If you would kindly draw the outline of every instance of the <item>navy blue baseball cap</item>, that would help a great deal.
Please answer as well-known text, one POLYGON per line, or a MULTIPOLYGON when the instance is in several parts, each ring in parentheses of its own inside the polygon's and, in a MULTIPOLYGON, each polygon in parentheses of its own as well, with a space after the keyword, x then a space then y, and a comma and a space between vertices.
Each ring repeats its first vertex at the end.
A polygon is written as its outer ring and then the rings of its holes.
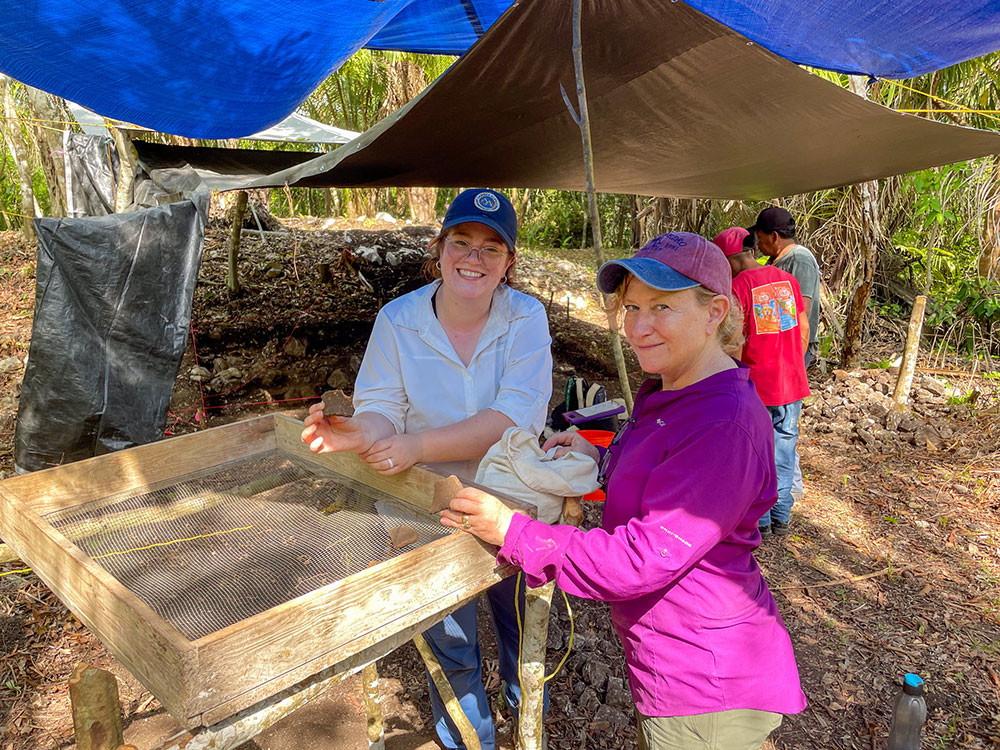
POLYGON ((598 269, 597 283, 601 293, 612 294, 618 288, 627 273, 631 273, 645 284, 655 289, 666 291, 677 291, 696 287, 700 285, 717 294, 731 296, 732 272, 726 256, 718 246, 700 235, 686 232, 673 232, 658 236, 645 245, 631 258, 608 261, 598 269))
POLYGON ((517 234, 517 218, 515 210, 508 198, 500 193, 489 189, 474 188, 463 191, 453 200, 446 213, 442 226, 442 230, 467 222, 476 222, 489 227, 499 234, 511 252, 515 249, 517 234))

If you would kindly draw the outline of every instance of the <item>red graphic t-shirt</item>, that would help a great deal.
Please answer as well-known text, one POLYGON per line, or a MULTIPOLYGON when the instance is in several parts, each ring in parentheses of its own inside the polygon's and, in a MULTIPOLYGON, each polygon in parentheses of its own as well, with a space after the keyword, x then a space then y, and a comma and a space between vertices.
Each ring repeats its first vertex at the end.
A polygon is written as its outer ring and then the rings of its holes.
POLYGON ((804 353, 798 316, 803 310, 803 302, 798 283, 793 275, 771 266, 762 266, 741 272, 733 279, 732 296, 739 301, 744 313, 744 334, 746 338, 742 359, 750 368, 750 376, 763 403, 768 406, 780 406, 799 400, 810 394, 804 363, 804 353))

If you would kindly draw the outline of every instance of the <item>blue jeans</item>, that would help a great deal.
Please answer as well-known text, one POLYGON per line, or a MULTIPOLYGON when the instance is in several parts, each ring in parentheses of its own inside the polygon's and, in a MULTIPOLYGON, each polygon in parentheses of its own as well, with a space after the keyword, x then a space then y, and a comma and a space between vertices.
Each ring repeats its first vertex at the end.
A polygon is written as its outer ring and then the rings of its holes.
MULTIPOLYGON (((801 499, 804 493, 803 480, 800 465, 800 461, 798 453, 796 451, 794 463, 794 473, 792 486, 791 490, 792 494, 795 499, 801 499)), ((807 370, 815 357, 812 351, 807 350, 804 355, 804 363, 807 370)))
MULTIPOLYGON (((466 715, 478 735, 483 750, 495 750, 496 746, 492 715, 482 680, 482 662, 478 639, 477 618, 477 599, 463 606, 424 633, 425 638, 437 657, 466 715)), ((487 592, 497 639, 500 675, 506 685, 505 699, 516 713, 520 698, 518 667, 519 637, 514 602, 517 575, 493 585, 487 592)), ((460 735, 450 718, 433 681, 428 677, 429 691, 437 735, 445 748, 464 748, 460 735)), ((519 605, 522 621, 524 614, 524 585, 522 580, 519 605)), ((549 707, 547 689, 545 695, 545 708, 549 707)))
POLYGON ((789 522, 791 510, 794 503, 792 492, 798 435, 798 424, 803 401, 799 400, 783 406, 767 406, 771 415, 774 432, 775 456, 778 495, 777 502, 759 521, 760 526, 769 526, 772 521, 789 522))

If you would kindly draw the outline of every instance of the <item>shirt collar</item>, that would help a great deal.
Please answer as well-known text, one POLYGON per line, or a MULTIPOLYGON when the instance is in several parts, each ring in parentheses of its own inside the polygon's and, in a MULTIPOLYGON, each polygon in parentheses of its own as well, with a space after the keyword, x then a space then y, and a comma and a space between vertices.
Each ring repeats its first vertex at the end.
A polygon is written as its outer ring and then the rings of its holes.
MULTIPOLYGON (((433 296, 442 283, 439 278, 417 291, 417 318, 414 322, 420 337, 426 344, 450 359, 461 364, 448 337, 435 314, 433 306, 433 296)), ((475 352, 470 363, 475 361, 479 354, 497 339, 508 331, 511 319, 511 300, 510 289, 500 284, 494 292, 489 317, 480 335, 475 352)))

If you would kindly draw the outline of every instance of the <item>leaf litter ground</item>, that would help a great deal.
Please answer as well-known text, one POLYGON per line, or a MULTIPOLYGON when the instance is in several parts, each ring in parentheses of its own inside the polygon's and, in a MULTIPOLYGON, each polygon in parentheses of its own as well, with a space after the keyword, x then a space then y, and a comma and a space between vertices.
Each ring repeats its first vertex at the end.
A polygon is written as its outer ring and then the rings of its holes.
MULTIPOLYGON (((968 363, 952 360, 939 372, 918 374, 910 424, 886 424, 882 403, 890 373, 880 370, 812 375, 813 396, 804 411, 801 450, 807 496, 795 506, 791 536, 768 539, 756 554, 792 635, 810 708, 786 721, 769 743, 772 748, 884 748, 891 704, 902 673, 916 670, 928 683, 925 748, 983 748, 1000 746, 1000 422, 996 380, 970 374, 968 363)), ((210 225, 194 306, 193 331, 179 374, 167 423, 169 434, 180 434, 278 409, 298 415, 325 389, 351 383, 378 306, 420 284, 421 250, 433 229, 312 219, 297 221, 289 234, 243 237, 240 296, 231 297, 225 289, 227 227, 210 225)), ((173 728, 160 706, 30 572, 0 577, 0 749, 67 747, 73 742, 66 681, 79 660, 110 669, 119 676, 127 739, 149 747, 173 728)), ((550 686, 549 747, 554 748, 633 748, 635 736, 621 653, 605 605, 571 598, 576 631, 571 655, 550 686)), ((547 305, 553 337, 555 404, 566 376, 577 373, 617 391, 613 362, 592 282, 594 265, 589 251, 523 251, 519 260, 520 285, 547 305)), ((16 404, 29 343, 34 293, 34 250, 11 232, 0 236, 0 471, 11 473, 16 404)), ((245 748, 366 747, 360 685, 354 680, 285 720, 245 748)), ((391 748, 433 747, 429 703, 419 656, 410 644, 379 664, 391 748)), ((486 687, 493 699, 500 683, 489 617, 480 606, 486 687)), ((568 645, 569 621, 561 601, 553 610, 548 643, 550 669, 568 645)), ((866 343, 872 362, 901 347, 901 341, 866 343)), ((511 721, 498 709, 500 747, 511 747, 511 721)), ((601 506, 588 503, 586 524, 599 524, 601 506)), ((767 644, 761 644, 760 668, 767 670, 767 644)), ((630 359, 633 385, 642 379, 636 363, 630 359)), ((0 567, 1 573, 23 567, 13 562, 0 567)))

